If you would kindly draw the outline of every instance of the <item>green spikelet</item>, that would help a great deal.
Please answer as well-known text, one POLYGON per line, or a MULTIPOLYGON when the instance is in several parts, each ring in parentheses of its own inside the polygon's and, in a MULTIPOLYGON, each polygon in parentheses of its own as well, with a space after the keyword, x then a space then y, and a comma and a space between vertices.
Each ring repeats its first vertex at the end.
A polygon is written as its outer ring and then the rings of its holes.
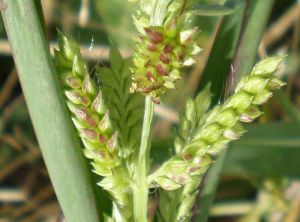
POLYGON ((191 135, 189 130, 191 129, 188 113, 195 113, 196 101, 188 101, 187 106, 186 117, 181 119, 181 125, 180 135, 175 142, 177 154, 153 174, 149 176, 149 182, 155 186, 155 183, 166 190, 173 190, 184 186, 182 194, 181 204, 177 214, 177 221, 185 221, 189 218, 197 191, 197 187, 201 180, 202 176, 213 163, 212 159, 223 149, 227 146, 229 142, 238 139, 245 131, 241 126, 240 122, 246 123, 251 122, 263 113, 257 107, 264 103, 272 96, 272 92, 285 84, 273 76, 283 58, 281 57, 269 57, 256 64, 249 76, 243 78, 237 86, 233 95, 222 105, 217 106, 204 117, 193 134, 191 135))
MULTIPOLYGON (((195 63, 193 57, 201 51, 200 47, 196 44, 197 34, 198 32, 196 27, 186 30, 185 27, 187 16, 178 12, 184 6, 182 5, 184 1, 168 1, 173 3, 167 7, 167 15, 164 24, 161 26, 151 26, 152 22, 147 22, 147 17, 134 17, 137 27, 143 35, 137 39, 137 48, 133 59, 134 67, 131 69, 132 73, 132 79, 131 92, 139 92, 143 94, 152 96, 154 99, 159 101, 159 97, 167 91, 167 90, 176 88, 175 84, 176 80, 182 78, 181 69, 185 66, 189 66, 195 63)), ((146 13, 154 6, 148 1, 141 1, 142 7, 146 13)))
POLYGON ((80 53, 80 49, 76 42, 59 32, 59 50, 55 51, 56 66, 61 79, 62 85, 66 100, 66 103, 71 113, 71 117, 84 146, 83 154, 90 159, 95 173, 104 177, 98 184, 107 191, 120 209, 122 209, 122 215, 126 217, 131 217, 129 195, 130 191, 130 179, 123 162, 121 150, 118 141, 118 133, 113 127, 110 117, 109 111, 106 106, 101 92, 97 87, 94 81, 90 76, 86 65, 80 53))

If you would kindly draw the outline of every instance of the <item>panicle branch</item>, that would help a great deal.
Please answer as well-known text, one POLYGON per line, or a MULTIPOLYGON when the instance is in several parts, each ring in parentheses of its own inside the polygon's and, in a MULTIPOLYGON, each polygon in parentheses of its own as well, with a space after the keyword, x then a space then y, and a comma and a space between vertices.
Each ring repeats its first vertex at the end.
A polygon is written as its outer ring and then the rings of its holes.
POLYGON ((283 58, 281 57, 269 57, 257 63, 249 76, 245 77, 239 82, 233 95, 222 105, 217 106, 207 114, 199 118, 195 118, 197 106, 199 110, 199 102, 197 105, 197 99, 188 101, 186 107, 185 115, 181 118, 179 134, 175 141, 175 145, 176 155, 162 165, 158 170, 148 177, 149 184, 153 187, 157 185, 166 190, 173 190, 184 187, 182 195, 182 203, 178 211, 178 221, 184 221, 191 215, 191 211, 197 191, 197 188, 204 174, 213 163, 213 161, 222 149, 226 148, 229 142, 238 139, 245 131, 240 123, 248 123, 253 121, 263 113, 259 109, 259 105, 263 104, 272 96, 272 92, 278 89, 284 85, 282 81, 275 77, 274 74, 283 58))

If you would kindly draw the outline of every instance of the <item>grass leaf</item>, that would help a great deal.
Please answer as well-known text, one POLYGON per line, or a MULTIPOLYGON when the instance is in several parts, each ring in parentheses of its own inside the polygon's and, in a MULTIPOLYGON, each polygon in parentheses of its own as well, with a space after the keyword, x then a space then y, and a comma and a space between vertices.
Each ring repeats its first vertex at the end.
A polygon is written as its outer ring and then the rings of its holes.
POLYGON ((239 140, 231 144, 227 155, 222 174, 229 176, 235 176, 247 178, 266 178, 274 177, 279 178, 284 177, 295 178, 299 178, 300 174, 299 170, 300 146, 299 126, 295 124, 278 122, 279 123, 256 124, 250 125, 246 127, 248 132, 239 140))
POLYGON ((130 93, 131 75, 129 68, 131 61, 129 60, 124 60, 117 49, 111 46, 110 57, 110 68, 104 67, 98 67, 97 72, 98 77, 102 84, 103 96, 110 111, 112 121, 115 126, 118 129, 121 147, 127 157, 139 145, 139 141, 141 129, 143 112, 144 105, 143 104, 143 96, 136 93, 130 93))
POLYGON ((52 60, 40 20, 33 0, 17 0, 13 1, 5 0, 1 2, 1 10, 9 40, 12 48, 15 63, 18 71, 19 77, 33 124, 40 147, 57 196, 65 216, 68 221, 77 222, 87 221, 92 222, 99 222, 99 213, 97 209, 94 193, 92 189, 91 179, 79 145, 79 142, 65 106, 52 60))
POLYGON ((241 29, 241 24, 243 13, 244 7, 240 7, 238 11, 231 15, 226 16, 222 18, 220 23, 208 61, 205 67, 201 81, 198 88, 198 92, 205 88, 208 83, 211 83, 212 101, 213 105, 217 104, 221 100, 225 97, 226 84, 228 75, 231 70, 231 66, 235 51, 238 41, 239 34, 241 29))
POLYGON ((220 16, 229 15, 236 12, 238 9, 238 8, 243 6, 243 1, 237 0, 229 0, 231 1, 227 1, 224 5, 218 4, 209 4, 198 2, 200 3, 193 4, 191 11, 194 15, 203 16, 220 16))

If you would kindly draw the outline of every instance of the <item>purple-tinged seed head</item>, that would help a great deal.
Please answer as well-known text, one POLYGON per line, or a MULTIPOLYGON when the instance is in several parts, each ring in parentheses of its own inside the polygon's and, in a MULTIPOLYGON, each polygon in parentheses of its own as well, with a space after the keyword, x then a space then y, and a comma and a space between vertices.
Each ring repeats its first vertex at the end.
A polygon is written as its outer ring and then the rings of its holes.
POLYGON ((99 150, 98 153, 99 156, 103 158, 105 158, 106 154, 107 153, 103 150, 99 150))
POLYGON ((239 138, 239 135, 232 130, 230 129, 228 129, 223 132, 223 136, 227 139, 231 140, 235 140, 239 138))
POLYGON ((183 185, 186 184, 186 183, 188 179, 189 178, 185 175, 179 175, 175 180, 176 182, 183 185))
POLYGON ((193 173, 200 169, 200 167, 192 167, 190 168, 189 168, 188 172, 191 173, 193 173))
POLYGON ((76 78, 70 76, 66 76, 68 77, 65 77, 65 81, 71 88, 76 89, 80 88, 81 86, 81 82, 76 79, 76 78))
POLYGON ((144 29, 148 37, 153 44, 158 44, 163 42, 164 38, 162 33, 161 32, 152 30, 148 28, 146 28, 144 29))
POLYGON ((245 113, 240 116, 240 121, 246 123, 252 122, 254 119, 247 114, 245 113))
POLYGON ((82 119, 86 119, 87 115, 88 115, 88 111, 86 109, 82 108, 77 108, 76 110, 75 108, 75 113, 78 118, 82 119))
POLYGON ((162 65, 163 64, 157 64, 155 67, 159 75, 163 76, 167 76, 168 74, 168 73, 162 65))
POLYGON ((152 88, 150 87, 146 87, 144 88, 143 88, 140 90, 141 92, 146 94, 151 92, 152 90, 152 88))
POLYGON ((90 103, 90 99, 85 96, 82 96, 81 98, 81 102, 84 106, 88 106, 90 103))
POLYGON ((160 104, 161 102, 159 98, 155 97, 151 97, 151 101, 156 104, 160 104))
POLYGON ((186 152, 185 152, 182 157, 184 157, 182 158, 186 161, 188 161, 192 160, 193 157, 190 153, 186 152))
POLYGON ((93 126, 97 126, 97 120, 91 116, 87 109, 81 108, 77 108, 75 111, 76 116, 81 119, 85 121, 88 125, 93 126))
POLYGON ((177 26, 178 28, 177 23, 177 19, 172 19, 167 25, 166 23, 165 29, 166 35, 171 38, 174 38, 177 34, 178 33, 177 26))
POLYGON ((88 125, 93 126, 97 126, 97 120, 92 117, 93 116, 88 115, 86 118, 86 121, 88 125))
POLYGON ((149 44, 147 47, 148 50, 152 52, 157 51, 157 47, 153 44, 149 44))
POLYGON ((165 52, 163 53, 168 53, 172 52, 173 48, 174 47, 170 45, 166 45, 163 50, 165 52))
POLYGON ((112 151, 114 150, 117 145, 118 134, 116 132, 110 139, 107 143, 108 148, 112 151))
POLYGON ((160 55, 160 61, 164 63, 165 64, 169 64, 170 62, 170 60, 166 54, 162 53, 160 55))
POLYGON ((83 132, 88 139, 91 139, 96 140, 97 138, 98 133, 95 131, 96 130, 85 128, 87 129, 83 129, 83 132))
POLYGON ((197 33, 198 29, 199 28, 196 27, 192 28, 192 29, 180 32, 180 40, 181 44, 186 45, 192 43, 193 39, 194 38, 196 33, 197 33))
POLYGON ((151 71, 148 70, 145 75, 146 75, 147 79, 153 83, 155 82, 155 79, 151 71))
POLYGON ((101 144, 105 144, 107 141, 107 137, 103 135, 100 134, 99 137, 99 141, 101 144))

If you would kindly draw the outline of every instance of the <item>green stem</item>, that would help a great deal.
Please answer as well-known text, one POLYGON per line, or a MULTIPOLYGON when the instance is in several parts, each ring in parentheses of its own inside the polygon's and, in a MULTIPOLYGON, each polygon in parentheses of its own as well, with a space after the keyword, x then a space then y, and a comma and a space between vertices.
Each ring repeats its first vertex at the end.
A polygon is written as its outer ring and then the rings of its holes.
POLYGON ((147 218, 148 186, 147 179, 148 163, 150 150, 151 130, 151 125, 153 118, 154 104, 151 100, 150 96, 147 96, 145 100, 145 107, 143 125, 142 131, 141 142, 138 159, 137 169, 135 177, 134 198, 134 213, 136 222, 147 222, 147 218))
POLYGON ((167 8, 171 0, 157 0, 156 4, 155 5, 155 9, 153 13, 153 15, 150 19, 150 25, 153 26, 161 26, 163 24, 166 14, 167 8))
MULTIPOLYGON (((150 96, 147 96, 145 100, 145 107, 143 124, 140 148, 138 158, 137 168, 134 179, 134 195, 133 199, 134 207, 134 218, 136 222, 145 222, 147 221, 148 185, 147 178, 149 158, 150 151, 151 131, 151 124, 153 119, 154 105, 152 101, 150 96)), ((168 5, 171 0, 157 0, 155 5, 155 9, 151 18, 150 25, 153 26, 160 26, 163 24, 166 14, 168 5)))
POLYGON ((206 178, 204 177, 203 181, 202 190, 200 191, 200 195, 199 197, 201 201, 200 203, 201 203, 203 207, 201 207, 201 204, 199 210, 196 214, 192 221, 206 222, 208 218, 212 204, 213 204, 213 198, 216 191, 221 173, 226 157, 227 152, 227 148, 224 149, 226 150, 224 150, 220 153, 218 158, 214 164, 209 170, 206 176, 206 178))

